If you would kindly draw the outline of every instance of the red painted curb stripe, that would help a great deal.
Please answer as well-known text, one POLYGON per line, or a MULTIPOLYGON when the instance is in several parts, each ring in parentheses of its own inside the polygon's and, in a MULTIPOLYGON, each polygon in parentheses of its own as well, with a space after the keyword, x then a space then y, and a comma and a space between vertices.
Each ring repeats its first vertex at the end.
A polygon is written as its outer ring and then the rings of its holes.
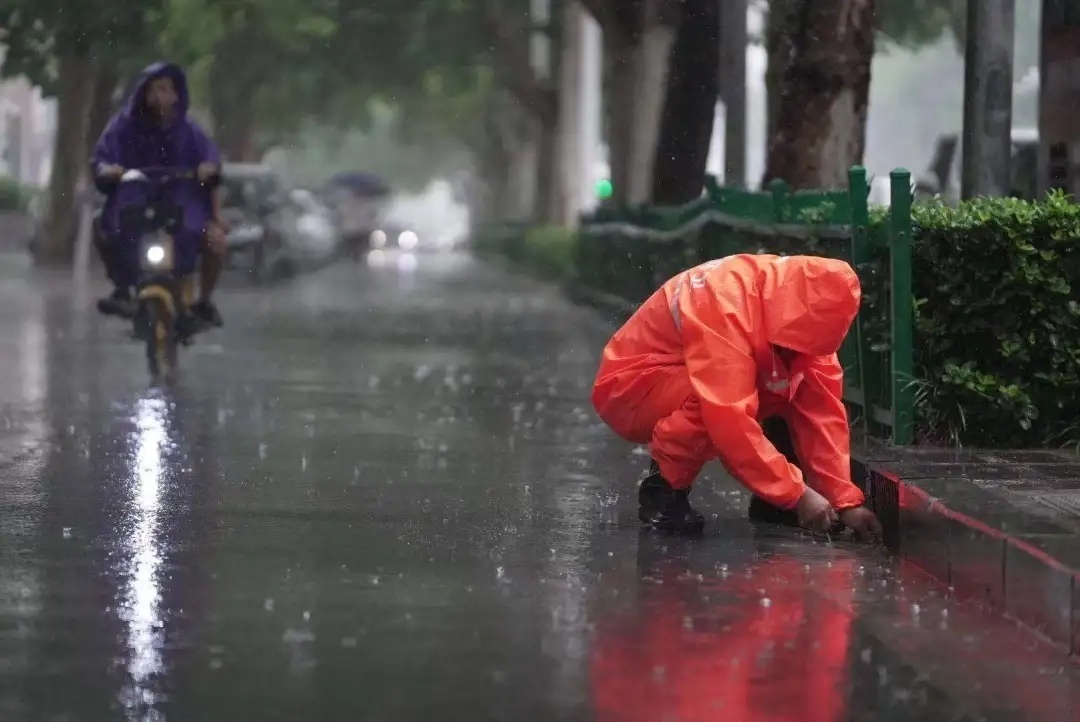
MULTIPOLYGON (((907 492, 928 502, 928 509, 947 518, 955 521, 973 530, 1004 542, 1025 553, 1055 570, 1072 576, 1080 580, 1080 571, 1072 568, 1051 555, 1026 541, 994 528, 979 520, 950 508, 943 502, 920 488, 904 481, 891 472, 875 468, 874 473, 896 485, 900 494, 907 492)), ((865 464, 869 471, 871 465, 865 464)))

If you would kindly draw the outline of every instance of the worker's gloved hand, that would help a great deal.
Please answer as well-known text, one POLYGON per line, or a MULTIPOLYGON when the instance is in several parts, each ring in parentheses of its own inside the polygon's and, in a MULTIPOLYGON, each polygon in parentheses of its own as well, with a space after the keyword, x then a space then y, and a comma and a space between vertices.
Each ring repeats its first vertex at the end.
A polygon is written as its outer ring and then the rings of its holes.
POLYGON ((829 502, 820 494, 807 486, 796 507, 798 522, 803 528, 814 531, 826 532, 832 527, 836 520, 836 515, 829 502))
POLYGON ((870 509, 861 506, 846 509, 838 513, 840 521, 855 532, 859 539, 870 542, 879 543, 883 540, 883 528, 881 522, 870 509))

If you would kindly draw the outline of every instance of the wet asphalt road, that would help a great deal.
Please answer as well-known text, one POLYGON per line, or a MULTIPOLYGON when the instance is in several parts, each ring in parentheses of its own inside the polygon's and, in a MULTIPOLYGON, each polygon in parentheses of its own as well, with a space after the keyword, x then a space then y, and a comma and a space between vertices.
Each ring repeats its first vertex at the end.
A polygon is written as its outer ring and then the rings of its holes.
POLYGON ((126 340, 123 326, 93 316, 63 278, 9 271, 0 285, 0 400, 0 720, 78 721, 555 720, 647 721, 1076 720, 1074 675, 1039 641, 958 602, 874 550, 779 529, 753 528, 744 518, 745 497, 714 471, 695 494, 712 521, 706 538, 689 543, 642 534, 636 522, 634 485, 648 459, 610 436, 590 413, 586 397, 607 327, 548 288, 456 256, 420 256, 416 268, 388 256, 382 266, 340 265, 268 290, 235 288, 220 294, 228 329, 205 337, 182 357, 183 377, 172 389, 149 389, 140 348, 126 340))

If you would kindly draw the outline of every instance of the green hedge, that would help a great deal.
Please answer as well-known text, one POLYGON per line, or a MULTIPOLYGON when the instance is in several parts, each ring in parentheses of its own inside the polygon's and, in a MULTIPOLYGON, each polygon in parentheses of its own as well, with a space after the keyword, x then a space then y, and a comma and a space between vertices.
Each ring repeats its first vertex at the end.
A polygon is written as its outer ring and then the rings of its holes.
POLYGON ((0 176, 0 211, 26 211, 28 206, 36 191, 31 187, 21 183, 13 178, 5 176, 0 176))
POLYGON ((913 263, 913 288, 917 305, 915 349, 918 391, 917 418, 921 432, 930 441, 1000 447, 1075 446, 1080 442, 1078 403, 1080 399, 1080 207, 1058 193, 1038 202, 1009 199, 978 199, 950 208, 939 202, 918 203, 913 211, 916 239, 913 263))
POLYGON ((530 228, 519 225, 507 225, 483 230, 473 238, 473 248, 480 254, 501 256, 543 278, 556 281, 569 280, 575 275, 575 257, 577 242, 577 232, 556 226, 546 226, 530 228))
MULTIPOLYGON (((978 199, 951 208, 935 200, 914 204, 912 289, 916 306, 915 341, 916 439, 924 443, 1004 448, 1080 446, 1080 207, 1059 193, 1037 202, 1010 199, 978 199)), ((576 237, 561 229, 526 229, 520 226, 490 231, 486 247, 548 278, 590 282, 595 269, 574 267, 576 237)), ((889 271, 884 251, 858 268, 864 287, 864 328, 875 351, 889 348, 889 271)), ((873 211, 867 233, 884 234, 885 212, 873 211)), ((826 252, 819 241, 809 240, 800 248, 785 248, 785 252, 826 252)), ((686 244, 669 248, 683 264, 686 244)))

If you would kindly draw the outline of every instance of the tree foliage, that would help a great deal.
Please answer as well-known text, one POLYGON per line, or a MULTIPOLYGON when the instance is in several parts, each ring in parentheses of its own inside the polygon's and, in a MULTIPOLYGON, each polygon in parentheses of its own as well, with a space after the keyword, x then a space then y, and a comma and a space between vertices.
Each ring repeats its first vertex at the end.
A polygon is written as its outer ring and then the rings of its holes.
POLYGON ((442 133, 469 144, 481 144, 485 97, 497 87, 512 94, 521 110, 554 122, 555 88, 534 77, 528 63, 529 14, 527 0, 156 0, 140 3, 122 3, 117 0, 9 0, 0 11, 0 41, 7 45, 5 76, 23 75, 50 93, 55 93, 58 49, 100 58, 114 66, 116 75, 129 78, 140 66, 159 57, 180 63, 188 70, 193 96, 210 114, 226 146, 279 144, 312 122, 331 128, 369 127, 372 100, 401 108, 401 126, 411 139, 442 133))
POLYGON ((62 53, 91 60, 119 63, 142 55, 153 42, 154 34, 153 19, 163 0, 129 3, 118 0, 80 0, 74 3, 63 0, 6 0, 0 7, 0 42, 6 50, 0 76, 5 77, 24 76, 49 94, 56 92, 58 77, 57 56, 62 53))
POLYGON ((935 41, 949 33, 956 35, 962 31, 966 10, 966 0, 876 0, 875 16, 879 34, 885 39, 907 48, 917 48, 935 41))
MULTIPOLYGON (((875 24, 880 38, 906 48, 913 49, 932 43, 948 33, 958 38, 962 36, 966 10, 966 0, 875 0, 875 24)), ((766 15, 773 6, 784 3, 790 0, 753 0, 752 5, 766 15)))
POLYGON ((264 134, 280 138, 314 120, 341 126, 365 125, 370 100, 414 106, 462 105, 454 96, 469 96, 483 90, 497 54, 503 61, 496 72, 523 97, 536 98, 526 73, 527 57, 521 33, 527 28, 516 19, 528 17, 526 1, 468 3, 452 0, 159 0, 127 4, 114 0, 8 0, 0 11, 0 41, 7 47, 4 76, 23 75, 49 93, 56 91, 57 51, 74 52, 122 65, 126 75, 158 54, 187 67, 194 96, 228 115, 247 115, 264 134))

